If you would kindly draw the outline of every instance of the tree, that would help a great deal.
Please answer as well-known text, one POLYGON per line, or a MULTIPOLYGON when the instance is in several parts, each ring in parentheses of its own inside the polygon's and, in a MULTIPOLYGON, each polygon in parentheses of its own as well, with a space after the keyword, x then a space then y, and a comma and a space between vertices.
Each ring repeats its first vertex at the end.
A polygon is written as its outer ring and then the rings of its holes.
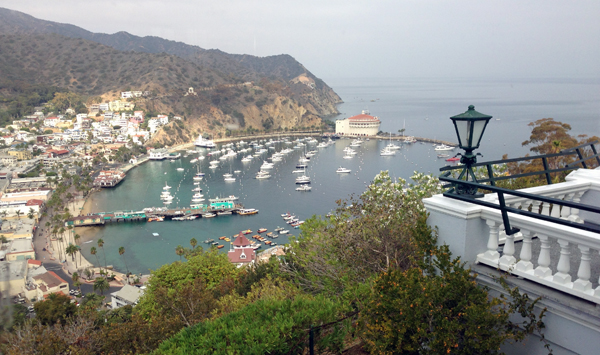
MULTIPOLYGON (((160 345, 155 354, 191 353, 196 349, 202 349, 202 353, 211 354, 299 354, 308 353, 309 341, 309 331, 310 326, 323 325, 343 318, 345 310, 338 301, 319 296, 300 295, 294 299, 272 300, 260 300, 252 303, 240 310, 212 320, 208 320, 187 328, 160 345)), ((318 330, 319 334, 315 343, 317 353, 341 353, 345 337, 348 333, 348 321, 335 323, 329 327, 318 330)))
POLYGON ((488 289, 477 284, 474 276, 458 258, 453 258, 447 245, 437 246, 437 241, 423 216, 419 218, 418 228, 423 232, 417 240, 418 247, 414 257, 416 266, 405 270, 395 268, 380 274, 375 280, 369 300, 361 310, 360 321, 361 336, 368 350, 372 353, 386 354, 395 353, 420 354, 492 354, 499 353, 500 346, 507 340, 523 340, 527 334, 541 329, 543 325, 532 311, 535 304, 528 302, 527 296, 521 296, 519 292, 510 291, 511 296, 517 297, 510 302, 504 298, 489 297, 488 289), (518 309, 525 320, 522 324, 512 323, 509 317, 518 309), (530 303, 524 309, 518 307, 530 303))
POLYGON ((72 257, 72 262, 73 260, 76 264, 76 269, 77 267, 77 261, 75 257, 75 256, 79 250, 80 249, 76 246, 72 244, 69 244, 66 249, 66 253, 72 257))
MULTIPOLYGON (((530 151, 540 155, 552 154, 587 143, 599 140, 597 136, 589 137, 586 135, 580 135, 577 137, 570 135, 571 126, 567 124, 557 121, 551 118, 544 118, 528 124, 532 129, 529 139, 522 143, 523 146, 530 146, 530 151)), ((534 175, 515 179, 502 181, 498 183, 498 187, 517 189, 548 184, 544 175, 534 175)), ((544 170, 542 159, 534 159, 526 162, 520 162, 507 163, 508 171, 509 175, 514 175, 533 172, 539 172, 544 170)), ((573 155, 565 156, 551 157, 547 159, 549 169, 558 169, 578 159, 573 155)), ((552 178, 555 182, 560 182, 564 180, 569 171, 550 174, 552 178)), ((597 164, 595 159, 585 161, 589 167, 595 167, 597 164)), ((588 157, 592 151, 588 148, 582 150, 583 155, 588 157)), ((502 158, 507 159, 506 154, 502 158)))
POLYGON ((129 284, 129 277, 130 273, 128 269, 127 262, 126 264, 126 259, 124 258, 125 248, 123 247, 119 247, 118 251, 120 256, 122 257, 126 267, 127 272, 127 276, 128 282, 129 284))
POLYGON ((99 266, 99 269, 101 269, 101 265, 99 261, 99 259, 97 253, 97 249, 95 247, 91 247, 90 252, 92 255, 96 256, 97 262, 99 266))
POLYGON ((77 272, 73 272, 72 276, 72 280, 74 284, 75 288, 76 286, 79 291, 80 291, 80 284, 81 286, 79 274, 77 272))
POLYGON ((108 290, 110 287, 110 285, 106 278, 103 277, 99 277, 95 279, 93 286, 93 290, 96 291, 100 291, 99 295, 103 295, 104 291, 108 290))
POLYGON ((394 183, 386 171, 376 176, 373 182, 359 198, 352 198, 348 201, 338 201, 339 206, 334 215, 328 220, 323 220, 319 217, 314 217, 303 223, 301 235, 294 244, 294 253, 287 253, 283 270, 303 288, 315 292, 331 292, 338 295, 344 292, 346 288, 362 284, 380 272, 384 272, 391 268, 405 269, 412 266, 412 260, 408 257, 416 251, 414 242, 416 219, 426 213, 421 199, 441 191, 437 178, 422 174, 415 174, 412 178, 416 184, 412 185, 401 179, 394 183))
POLYGON ((36 313, 36 318, 43 324, 47 324, 51 325, 56 323, 59 321, 63 322, 70 317, 76 312, 76 306, 67 295, 53 293, 48 296, 46 300, 34 303, 34 309, 36 313))
POLYGON ((20 216, 24 213, 22 212, 21 211, 17 209, 15 212, 15 215, 16 213, 18 219, 20 219, 20 216))
POLYGON ((80 257, 79 263, 81 263, 81 247, 79 245, 79 241, 81 237, 79 234, 75 234, 73 238, 76 245, 78 246, 80 254, 79 253, 80 257))
POLYGON ((97 240, 98 247, 102 248, 105 264, 105 272, 108 273, 107 268, 106 258, 105 256, 104 247, 103 249, 104 242, 102 238, 101 238, 97 240))
POLYGON ((192 246, 192 249, 196 249, 195 248, 197 244, 197 240, 194 238, 193 237, 190 241, 190 245, 192 246))
POLYGON ((145 292, 135 308, 135 311, 143 316, 147 319, 160 314, 166 307, 156 301, 157 293, 163 297, 171 297, 176 298, 178 293, 182 288, 195 282, 196 279, 201 279, 207 290, 212 290, 218 287, 223 280, 236 277, 238 270, 228 259, 225 255, 213 250, 190 257, 186 263, 174 263, 162 266, 158 269, 152 272, 145 292), (160 293, 161 290, 166 290, 166 293, 160 293))
POLYGON ((33 220, 35 215, 35 211, 32 209, 34 208, 30 208, 27 216, 28 216, 29 219, 33 220))
POLYGON ((182 257, 184 253, 184 249, 183 246, 179 245, 175 248, 176 255, 180 256, 180 262, 182 259, 182 257))

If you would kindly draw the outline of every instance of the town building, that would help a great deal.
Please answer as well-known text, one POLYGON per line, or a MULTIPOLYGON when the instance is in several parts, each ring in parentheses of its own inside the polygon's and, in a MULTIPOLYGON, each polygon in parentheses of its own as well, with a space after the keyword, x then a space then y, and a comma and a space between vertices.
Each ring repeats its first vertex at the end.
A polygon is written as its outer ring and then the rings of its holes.
POLYGON ((371 116, 367 110, 363 110, 361 114, 344 119, 336 120, 336 134, 343 136, 368 136, 376 136, 380 129, 381 121, 377 117, 371 116))
POLYGON ((10 150, 6 153, 9 155, 15 156, 19 161, 32 159, 32 154, 30 151, 23 149, 17 149, 13 150, 10 150))
POLYGON ((129 305, 133 306, 136 305, 140 297, 144 294, 144 290, 141 288, 126 284, 120 289, 120 290, 111 294, 111 303, 112 309, 114 309, 129 305))
POLYGON ((240 232, 232 244, 233 249, 228 252, 229 261, 240 266, 252 263, 256 260, 256 255, 255 251, 251 246, 250 241, 240 232))
POLYGON ((42 300, 46 298, 49 294, 54 293, 61 293, 65 295, 69 295, 69 286, 68 282, 64 280, 60 277, 53 271, 49 271, 32 277, 33 282, 37 285, 36 300, 42 300))

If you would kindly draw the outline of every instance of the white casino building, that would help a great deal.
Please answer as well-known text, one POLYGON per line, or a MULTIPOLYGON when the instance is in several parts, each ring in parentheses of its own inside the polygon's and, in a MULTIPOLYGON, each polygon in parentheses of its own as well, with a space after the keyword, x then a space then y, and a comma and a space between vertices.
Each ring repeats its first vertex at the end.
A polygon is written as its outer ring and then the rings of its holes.
POLYGON ((377 117, 371 116, 367 110, 363 110, 361 114, 341 120, 336 120, 336 134, 343 136, 376 136, 379 131, 381 121, 377 117))

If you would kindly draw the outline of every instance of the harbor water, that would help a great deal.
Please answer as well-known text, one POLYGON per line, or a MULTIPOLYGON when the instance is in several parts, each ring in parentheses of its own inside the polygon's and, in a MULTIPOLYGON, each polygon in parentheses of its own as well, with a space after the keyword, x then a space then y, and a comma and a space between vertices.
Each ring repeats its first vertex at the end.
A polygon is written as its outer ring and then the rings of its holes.
MULTIPOLYGON (((192 178, 198 170, 206 174, 200 184, 205 199, 235 195, 244 207, 259 209, 259 214, 248 216, 231 215, 185 221, 141 222, 111 224, 101 227, 77 228, 82 238, 83 256, 97 265, 97 258, 89 253, 99 238, 103 238, 106 263, 121 271, 143 273, 179 259, 175 252, 176 246, 190 247, 189 240, 195 238, 199 247, 207 248, 206 239, 213 239, 225 245, 221 252, 228 251, 228 243, 217 239, 221 236, 231 237, 243 230, 265 228, 272 232, 277 226, 289 229, 292 236, 300 232, 286 224, 280 215, 289 212, 304 221, 314 215, 324 215, 336 208, 336 200, 348 198, 352 194, 360 194, 377 173, 387 169, 391 176, 408 179, 415 171, 438 174, 438 169, 448 163, 438 157, 431 144, 416 143, 405 145, 393 156, 380 156, 379 151, 388 144, 387 140, 370 140, 355 148, 357 153, 352 159, 344 159, 344 148, 352 142, 343 138, 327 148, 318 148, 314 145, 293 149, 294 144, 277 143, 247 164, 241 161, 242 157, 255 152, 242 153, 221 161, 218 168, 209 170, 209 162, 220 157, 207 157, 194 165, 189 161, 199 155, 193 154, 175 161, 150 161, 130 171, 124 181, 115 188, 103 190, 93 195, 89 207, 92 212, 133 210, 161 206, 160 193, 167 183, 174 198, 171 208, 190 206, 194 187, 192 178), (308 163, 306 174, 311 177, 310 192, 296 192, 295 176, 303 174, 293 173, 300 157, 309 149, 319 151, 308 163), (294 150, 273 166, 270 179, 256 180, 255 176, 264 160, 286 147, 294 150), (231 172, 236 182, 225 182, 222 175, 231 172), (341 174, 335 171, 340 166, 351 169, 351 173, 341 174), (119 247, 125 247, 124 259, 118 252, 119 247)), ((458 80, 439 82, 424 80, 359 79, 327 80, 346 103, 339 106, 340 118, 352 116, 365 109, 382 120, 381 131, 397 133, 403 127, 407 135, 456 141, 454 130, 449 117, 463 112, 473 103, 478 111, 494 116, 485 133, 480 151, 486 160, 502 158, 503 153, 515 158, 529 152, 520 143, 529 137, 530 129, 526 124, 541 118, 550 117, 572 124, 574 133, 600 134, 598 115, 600 107, 598 96, 600 85, 599 81, 520 81, 470 82, 458 80)), ((288 235, 280 235, 275 241, 280 245, 288 242, 288 235)), ((97 256, 104 265, 104 254, 100 251, 97 256)), ((207 150, 197 148, 203 156, 207 150)))

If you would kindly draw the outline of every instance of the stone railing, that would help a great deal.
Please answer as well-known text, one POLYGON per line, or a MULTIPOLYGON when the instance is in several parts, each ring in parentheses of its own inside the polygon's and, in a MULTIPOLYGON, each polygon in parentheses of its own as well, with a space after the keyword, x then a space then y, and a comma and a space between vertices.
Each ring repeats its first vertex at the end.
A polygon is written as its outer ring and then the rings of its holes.
MULTIPOLYGON (((520 232, 513 235, 507 235, 504 230, 501 212, 497 209, 448 198, 440 195, 423 200, 430 215, 429 223, 439 228, 440 242, 448 244, 452 252, 470 263, 478 263, 501 269, 523 278, 561 291, 600 305, 600 233, 581 229, 515 213, 508 213, 511 227, 519 228, 520 232)), ((576 203, 598 206, 600 202, 600 170, 574 171, 564 183, 519 190, 531 194, 576 203)), ((599 216, 589 212, 556 204, 544 203, 538 200, 506 195, 506 206, 577 223, 598 223, 599 216)), ((497 194, 488 194, 482 200, 498 205, 497 194)))

